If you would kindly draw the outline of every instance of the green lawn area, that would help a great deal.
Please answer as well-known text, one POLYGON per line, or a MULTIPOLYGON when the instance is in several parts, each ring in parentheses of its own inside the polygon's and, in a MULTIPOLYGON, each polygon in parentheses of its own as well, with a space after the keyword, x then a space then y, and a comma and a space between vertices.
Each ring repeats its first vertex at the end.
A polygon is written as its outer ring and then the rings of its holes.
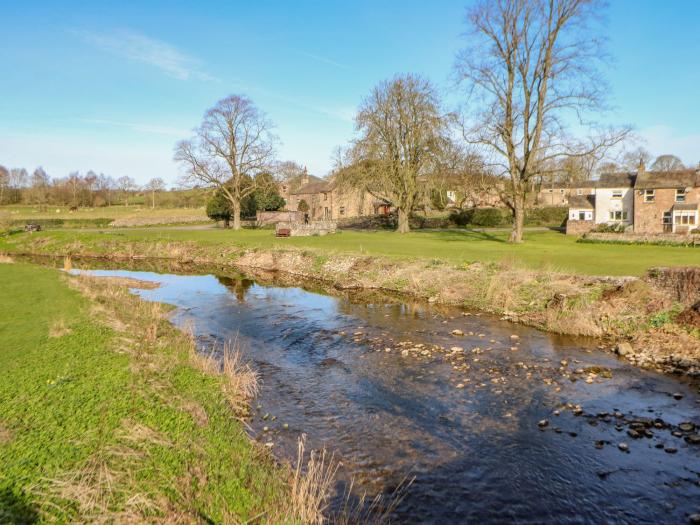
POLYGON ((96 304, 69 287, 58 271, 25 264, 0 264, 0 523, 30 523, 36 520, 90 522, 98 517, 107 522, 133 522, 134 516, 180 521, 221 522, 235 514, 244 521, 276 504, 284 489, 277 469, 258 457, 240 423, 233 416, 216 378, 198 371, 181 358, 172 344, 181 336, 163 319, 158 340, 150 347, 144 346, 142 334, 126 334, 96 322, 90 312, 96 304), (134 344, 142 353, 140 358, 122 348, 134 344), (148 356, 161 366, 144 366, 143 356, 148 356), (113 517, 102 515, 102 501, 113 517), (192 407, 198 407, 199 418, 193 417, 192 407), (92 496, 97 509, 89 508, 92 496))
POLYGON ((292 247, 340 253, 358 253, 396 258, 442 259, 459 264, 478 261, 507 261, 537 269, 549 269, 588 275, 641 275, 651 266, 700 266, 700 248, 641 245, 577 243, 575 238, 553 231, 528 231, 525 236, 526 242, 520 245, 507 244, 507 231, 487 232, 483 233, 468 230, 418 231, 403 235, 385 231, 368 232, 346 231, 323 237, 276 238, 272 230, 187 230, 152 228, 152 229, 109 231, 103 233, 62 231, 15 235, 0 241, 0 251, 20 251, 26 241, 47 237, 51 240, 44 247, 47 251, 80 242, 96 253, 106 253, 113 249, 113 242, 155 243, 193 241, 204 247, 229 246, 233 245, 249 247, 292 247))

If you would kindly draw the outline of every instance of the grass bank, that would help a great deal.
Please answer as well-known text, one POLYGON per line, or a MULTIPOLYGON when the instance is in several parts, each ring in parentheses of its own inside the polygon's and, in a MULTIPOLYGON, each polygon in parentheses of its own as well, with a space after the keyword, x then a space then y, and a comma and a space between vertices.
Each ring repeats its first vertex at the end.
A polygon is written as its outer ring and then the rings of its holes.
POLYGON ((110 233, 53 232, 15 235, 0 241, 0 253, 90 256, 114 259, 163 259, 180 264, 213 267, 237 267, 248 273, 271 271, 293 283, 312 279, 328 289, 347 290, 376 290, 434 302, 458 305, 495 313, 509 320, 557 333, 601 337, 610 348, 624 341, 624 357, 637 364, 656 369, 700 374, 700 324, 692 307, 700 292, 693 294, 678 288, 697 288, 697 271, 691 269, 691 278, 681 282, 667 272, 644 276, 650 265, 700 267, 700 251, 695 248, 580 244, 565 236, 551 232, 528 232, 525 244, 515 246, 505 243, 506 233, 483 233, 466 231, 424 232, 399 235, 392 232, 348 232, 322 237, 276 239, 270 230, 218 231, 151 230, 110 233))
POLYGON ((508 231, 480 232, 467 230, 423 231, 400 235, 393 232, 365 232, 345 231, 331 236, 276 239, 271 230, 199 230, 195 231, 153 228, 148 230, 89 232, 57 231, 14 235, 0 239, 0 252, 8 253, 122 255, 138 254, 153 257, 180 257, 188 253, 193 258, 253 249, 275 250, 300 249, 324 255, 344 254, 377 256, 395 261, 437 261, 460 265, 477 262, 515 264, 538 271, 553 271, 576 275, 641 276, 652 266, 700 266, 700 249, 690 247, 636 246, 577 243, 574 238, 552 231, 531 231, 526 233, 524 245, 512 245, 506 242, 508 231))
POLYGON ((231 353, 223 366, 196 354, 193 341, 166 321, 161 305, 142 302, 121 285, 83 277, 70 277, 55 270, 24 264, 0 264, 0 371, 0 523, 63 522, 165 522, 203 523, 281 522, 296 523, 315 520, 324 497, 310 510, 298 493, 295 504, 293 491, 299 480, 290 469, 276 465, 269 454, 247 437, 240 419, 254 383, 250 370, 231 353))

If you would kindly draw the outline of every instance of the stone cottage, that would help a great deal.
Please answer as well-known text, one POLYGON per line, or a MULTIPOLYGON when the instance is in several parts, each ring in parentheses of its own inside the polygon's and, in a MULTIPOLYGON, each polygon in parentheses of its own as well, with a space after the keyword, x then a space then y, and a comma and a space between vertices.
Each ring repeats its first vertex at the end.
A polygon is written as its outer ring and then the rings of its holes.
POLYGON ((639 169, 634 187, 634 232, 641 234, 672 233, 686 233, 699 228, 698 221, 698 205, 700 201, 700 169, 691 169, 663 172, 646 172, 643 163, 639 169))
POLYGON ((566 235, 580 235, 592 230, 595 226, 596 195, 572 195, 568 197, 569 207, 568 217, 566 225, 566 235))

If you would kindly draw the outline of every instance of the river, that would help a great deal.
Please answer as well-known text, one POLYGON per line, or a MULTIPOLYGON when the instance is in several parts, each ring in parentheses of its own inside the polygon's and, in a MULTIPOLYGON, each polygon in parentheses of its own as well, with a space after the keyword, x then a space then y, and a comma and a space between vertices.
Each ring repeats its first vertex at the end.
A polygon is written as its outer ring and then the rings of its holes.
POLYGON ((144 299, 174 304, 171 321, 179 326, 192 325, 201 348, 237 338, 246 357, 262 376, 261 392, 253 402, 250 435, 271 447, 276 456, 294 460, 298 436, 307 434, 307 448, 326 448, 342 463, 338 473, 339 492, 354 478, 354 491, 389 494, 405 480, 415 478, 392 517, 398 523, 687 523, 689 515, 700 511, 700 445, 691 443, 697 436, 700 419, 700 393, 697 382, 638 369, 597 348, 598 341, 552 335, 474 312, 404 302, 386 297, 329 296, 300 288, 260 284, 241 275, 180 275, 121 270, 93 270, 95 275, 124 276, 161 283, 155 290, 132 290, 144 299))

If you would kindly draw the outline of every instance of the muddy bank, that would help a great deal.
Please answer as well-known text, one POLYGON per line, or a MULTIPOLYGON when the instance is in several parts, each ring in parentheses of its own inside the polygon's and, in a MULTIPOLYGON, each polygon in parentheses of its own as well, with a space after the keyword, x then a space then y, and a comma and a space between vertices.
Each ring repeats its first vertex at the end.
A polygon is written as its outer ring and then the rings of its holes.
POLYGON ((25 255, 44 255, 100 258, 115 261, 144 260, 195 267, 199 266, 239 269, 262 279, 273 279, 288 283, 310 282, 326 290, 379 292, 434 304, 455 305, 496 314, 507 320, 554 333, 600 337, 602 348, 614 351, 636 365, 665 372, 700 375, 700 327, 694 326, 693 304, 700 296, 698 268, 678 269, 653 269, 645 278, 573 276, 546 270, 532 270, 510 264, 477 262, 458 265, 439 260, 404 260, 293 249, 247 249, 235 246, 224 248, 191 242, 145 243, 110 241, 109 251, 103 246, 98 250, 77 243, 67 246, 52 246, 41 239, 23 247, 25 255))

